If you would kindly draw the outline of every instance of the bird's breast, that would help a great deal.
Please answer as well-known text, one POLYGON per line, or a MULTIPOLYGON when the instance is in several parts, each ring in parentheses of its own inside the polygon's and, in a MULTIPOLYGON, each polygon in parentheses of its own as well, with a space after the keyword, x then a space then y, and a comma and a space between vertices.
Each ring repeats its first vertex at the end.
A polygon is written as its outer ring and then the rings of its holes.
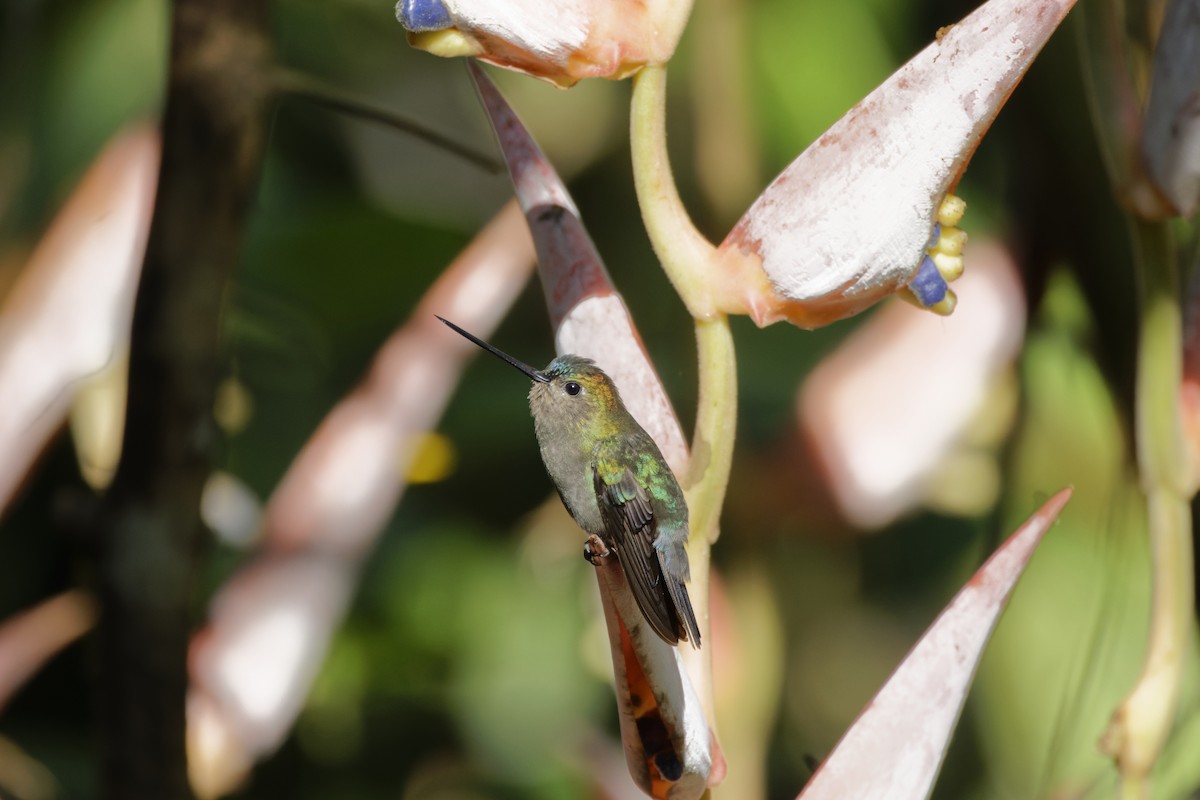
POLYGON ((584 448, 571 437, 559 436, 537 424, 536 429, 541 455, 549 476, 554 483, 565 506, 577 523, 589 534, 603 534, 604 527, 597 502, 592 474, 593 462, 591 451, 584 448))

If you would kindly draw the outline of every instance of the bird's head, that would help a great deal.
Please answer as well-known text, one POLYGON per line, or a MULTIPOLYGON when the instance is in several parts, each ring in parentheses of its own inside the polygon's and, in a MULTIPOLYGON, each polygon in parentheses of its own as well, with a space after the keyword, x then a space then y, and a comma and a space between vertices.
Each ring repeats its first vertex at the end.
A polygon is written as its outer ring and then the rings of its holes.
POLYGON ((557 357, 543 370, 536 369, 516 359, 445 319, 437 317, 461 335, 517 369, 533 381, 529 396, 532 414, 539 422, 563 425, 568 428, 580 429, 589 435, 606 435, 608 426, 615 423, 614 413, 623 408, 616 387, 608 376, 590 360, 576 355, 565 355, 557 357))

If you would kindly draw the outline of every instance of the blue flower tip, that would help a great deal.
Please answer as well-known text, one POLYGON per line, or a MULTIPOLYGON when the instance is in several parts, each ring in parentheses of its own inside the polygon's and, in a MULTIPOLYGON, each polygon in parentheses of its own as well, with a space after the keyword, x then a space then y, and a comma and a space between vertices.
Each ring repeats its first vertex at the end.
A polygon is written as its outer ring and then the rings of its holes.
POLYGON ((937 304, 945 297, 948 288, 946 282, 938 270, 930 256, 925 255, 917 272, 907 285, 921 305, 928 308, 937 304))
POLYGON ((399 0, 395 7, 396 18, 406 30, 415 33, 438 31, 453 27, 453 23, 448 10, 440 0, 399 0))

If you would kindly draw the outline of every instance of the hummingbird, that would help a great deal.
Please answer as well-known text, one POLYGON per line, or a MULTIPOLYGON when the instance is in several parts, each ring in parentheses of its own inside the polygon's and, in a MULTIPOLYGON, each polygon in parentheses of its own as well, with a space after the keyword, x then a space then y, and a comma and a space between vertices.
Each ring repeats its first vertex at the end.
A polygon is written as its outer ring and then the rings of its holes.
POLYGON ((642 615, 659 637, 673 646, 685 639, 699 649, 701 636, 685 583, 691 578, 685 545, 689 534, 688 511, 683 492, 655 442, 627 411, 611 378, 590 360, 576 355, 556 356, 544 370, 534 369, 438 315, 448 327, 522 372, 533 382, 528 398, 543 462, 567 511, 589 536, 584 555, 592 563, 612 552, 617 556, 642 615))

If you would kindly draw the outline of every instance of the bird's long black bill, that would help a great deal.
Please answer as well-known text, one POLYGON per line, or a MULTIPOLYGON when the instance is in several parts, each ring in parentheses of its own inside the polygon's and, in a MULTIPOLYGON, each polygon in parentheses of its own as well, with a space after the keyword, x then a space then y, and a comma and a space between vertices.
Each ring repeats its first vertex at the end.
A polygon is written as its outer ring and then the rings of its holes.
POLYGON ((543 373, 516 359, 446 319, 435 315, 441 321, 453 330, 472 342, 513 366, 534 381, 549 382, 549 378, 543 373))

